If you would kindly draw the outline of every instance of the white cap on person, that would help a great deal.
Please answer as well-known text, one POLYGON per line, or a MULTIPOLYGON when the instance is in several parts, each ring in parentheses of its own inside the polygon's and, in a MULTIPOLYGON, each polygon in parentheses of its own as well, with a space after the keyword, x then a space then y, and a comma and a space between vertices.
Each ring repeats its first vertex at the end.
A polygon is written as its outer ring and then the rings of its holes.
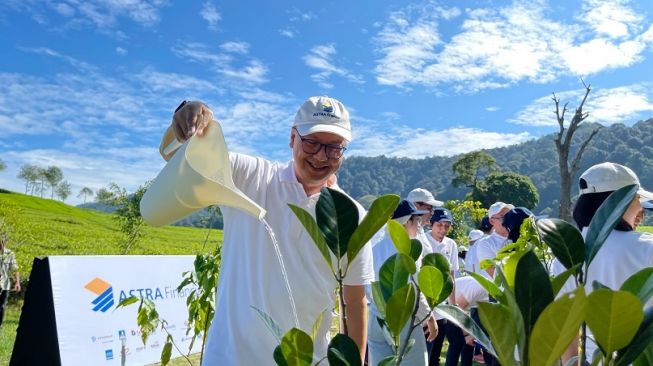
POLYGON ((352 140, 351 126, 349 113, 343 104, 335 98, 324 96, 313 96, 306 100, 297 112, 294 121, 293 126, 302 136, 320 132, 334 133, 348 141, 352 140))
POLYGON ((508 206, 506 203, 499 201, 491 205, 489 209, 488 210, 488 216, 490 217, 494 216, 500 212, 503 209, 508 206))
POLYGON ((626 186, 635 184, 638 188, 638 193, 640 197, 640 202, 653 200, 653 193, 643 189, 637 176, 634 171, 627 167, 619 164, 609 162, 605 162, 593 166, 588 169, 580 176, 579 183, 580 194, 598 193, 615 191, 626 186))
POLYGON ((483 237, 484 235, 484 234, 481 230, 475 229, 473 230, 471 230, 468 235, 468 238, 470 242, 474 242, 483 237))
POLYGON ((432 193, 425 189, 421 188, 416 188, 409 192, 407 199, 408 200, 414 203, 420 202, 425 203, 434 207, 439 207, 443 206, 443 202, 435 199, 432 193))

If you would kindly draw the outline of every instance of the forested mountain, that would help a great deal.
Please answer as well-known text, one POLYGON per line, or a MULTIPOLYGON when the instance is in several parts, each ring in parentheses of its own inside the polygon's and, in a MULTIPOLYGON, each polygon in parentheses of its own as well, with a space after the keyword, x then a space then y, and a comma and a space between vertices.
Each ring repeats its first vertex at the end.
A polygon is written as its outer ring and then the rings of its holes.
MULTIPOLYGON (((352 196, 357 199, 368 194, 377 196, 381 194, 396 193, 404 197, 416 186, 431 190, 439 200, 463 199, 469 188, 455 188, 450 184, 453 178, 452 165, 461 156, 443 157, 432 157, 420 159, 377 157, 361 157, 355 156, 346 158, 338 174, 339 185, 352 196)), ((583 157, 579 174, 592 165, 605 161, 610 161, 628 166, 638 174, 643 186, 652 189, 653 185, 653 118, 637 123, 630 127, 623 124, 616 124, 602 128, 589 145, 583 157)), ((513 171, 530 177, 540 193, 540 202, 534 210, 536 214, 548 214, 556 217, 559 192, 559 176, 557 156, 552 134, 520 144, 507 147, 484 150, 494 157, 502 171, 513 171)), ((598 124, 585 124, 576 132, 575 140, 584 139, 598 124)), ((569 156, 574 156, 580 143, 576 141, 569 156)), ((578 194, 575 185, 571 196, 578 194)), ((437 148, 437 141, 432 144, 437 148)))

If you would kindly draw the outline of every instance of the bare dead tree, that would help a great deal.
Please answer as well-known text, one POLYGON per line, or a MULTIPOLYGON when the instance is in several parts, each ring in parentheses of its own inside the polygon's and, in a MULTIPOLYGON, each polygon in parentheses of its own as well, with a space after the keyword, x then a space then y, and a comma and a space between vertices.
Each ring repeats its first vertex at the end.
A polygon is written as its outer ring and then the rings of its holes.
POLYGON ((599 131, 601 127, 595 128, 586 139, 582 142, 573 159, 570 163, 569 159, 570 149, 574 134, 577 130, 582 122, 589 116, 589 112, 583 112, 583 107, 591 90, 590 86, 581 80, 585 89, 585 93, 579 106, 576 108, 575 113, 567 127, 565 127, 565 114, 567 111, 567 102, 560 111, 560 99, 553 93, 552 99, 555 104, 555 111, 559 127, 559 131, 554 140, 559 159, 560 183, 559 218, 569 221, 571 220, 571 189, 572 179, 577 173, 580 167, 580 162, 583 154, 589 143, 599 131))

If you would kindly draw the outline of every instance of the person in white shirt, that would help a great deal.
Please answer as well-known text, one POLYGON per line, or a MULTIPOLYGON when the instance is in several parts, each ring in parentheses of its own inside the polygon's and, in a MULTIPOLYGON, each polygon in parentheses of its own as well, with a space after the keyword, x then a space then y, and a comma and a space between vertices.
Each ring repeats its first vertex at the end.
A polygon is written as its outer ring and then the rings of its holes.
MULTIPOLYGON (((466 335, 462 329, 451 324, 447 328, 447 338, 449 341, 449 346, 447 352, 445 366, 457 366, 460 357, 460 366, 471 366, 474 352, 473 337, 466 335)), ((476 307, 478 301, 488 301, 489 297, 487 292, 473 277, 467 276, 465 277, 460 277, 455 280, 456 294, 456 301, 459 307, 468 312, 472 307, 476 307)))
POLYGON ((4 310, 8 300, 10 289, 20 293, 21 288, 20 283, 20 277, 17 264, 14 253, 6 246, 9 240, 9 236, 0 225, 0 328, 1 330, 4 316, 4 310), (13 281, 13 288, 12 285, 12 279, 13 281))
MULTIPOLYGON (((491 260, 495 258, 498 251, 506 245, 508 237, 508 231, 502 224, 504 215, 515 206, 501 202, 496 202, 490 206, 488 213, 489 219, 493 229, 493 232, 489 235, 477 241, 476 246, 477 244, 476 257, 477 255, 479 265, 485 260, 491 260)), ((494 277, 494 267, 490 267, 485 270, 481 270, 480 273, 491 279, 494 277)))
POLYGON ((476 253, 478 248, 477 241, 481 239, 484 235, 482 231, 477 229, 475 229, 470 231, 468 235, 469 243, 469 248, 465 258, 465 265, 464 269, 468 272, 478 273, 480 269, 479 266, 478 258, 476 253))
MULTIPOLYGON (((574 220, 585 236, 590 223, 599 207, 611 193, 625 186, 634 184, 638 186, 637 194, 623 215, 620 221, 611 232, 589 266, 586 276, 586 293, 593 292, 592 282, 597 281, 614 290, 618 290, 628 277, 645 268, 653 266, 653 235, 649 233, 637 232, 635 228, 641 219, 643 205, 648 205, 647 201, 653 200, 653 193, 642 188, 638 177, 631 169, 625 166, 609 162, 605 162, 591 167, 580 176, 579 183, 579 196, 573 211, 574 220)), ((592 340, 591 331, 588 327, 586 354, 590 357, 598 347, 592 340)), ((571 345, 563 357, 564 362, 577 354, 577 339, 571 345)), ((571 279, 564 284, 560 294, 571 292, 576 288, 575 281, 571 279)), ((553 263, 553 274, 559 274, 565 270, 564 266, 556 259, 553 263)), ((643 305, 647 309, 653 307, 653 298, 643 305)))
POLYGON ((422 225, 419 226, 417 232, 417 238, 423 245, 425 251, 432 252, 427 236, 427 233, 424 229, 424 225, 428 225, 432 216, 433 211, 435 208, 443 206, 443 202, 435 199, 433 194, 427 190, 422 188, 415 188, 407 195, 407 200, 412 202, 420 210, 428 210, 428 212, 423 215, 421 219, 422 225))
MULTIPOLYGON (((454 278, 454 272, 458 267, 458 246, 454 240, 446 236, 449 232, 453 223, 453 218, 451 212, 445 208, 436 208, 433 212, 431 219, 431 229, 427 236, 432 248, 433 253, 439 253, 446 257, 449 263, 451 277, 454 278)), ((439 360, 445 335, 446 335, 447 323, 446 319, 441 318, 437 320, 440 332, 439 336, 429 345, 430 349, 429 366, 439 365, 439 360)), ((455 306, 455 285, 449 297, 449 303, 455 306)))
MULTIPOLYGON (((284 333, 295 326, 310 334, 315 321, 324 313, 314 345, 314 358, 319 359, 326 355, 337 284, 331 271, 310 236, 287 205, 292 203, 314 214, 321 187, 328 187, 339 190, 335 174, 341 165, 346 147, 352 136, 348 110, 339 100, 325 96, 307 99, 297 112, 289 134, 289 145, 293 159, 285 163, 276 163, 262 158, 234 153, 229 154, 234 183, 245 195, 267 210, 266 219, 276 235, 291 291, 287 290, 282 269, 272 241, 262 222, 248 214, 226 206, 221 207, 224 218, 224 234, 215 314, 209 333, 203 360, 203 365, 267 365, 273 363, 273 353, 278 342, 257 315, 253 307, 261 310, 275 319, 284 333), (295 296, 297 319, 294 318, 289 291, 295 296)), ((358 345, 363 360, 367 341, 367 301, 365 287, 374 280, 371 246, 367 244, 350 266, 344 281, 344 296, 349 335, 358 345)), ((181 143, 195 134, 201 138, 213 117, 212 111, 202 102, 183 102, 174 113, 173 120, 162 141, 160 150, 166 161, 175 153, 165 154, 164 149, 175 138, 181 143)), ((364 209, 358 204, 360 220, 364 215, 364 209)))
MULTIPOLYGON (((369 365, 376 365, 385 358, 394 354, 391 342, 386 337, 376 318, 380 316, 376 307, 372 302, 369 308, 368 336, 369 360, 369 365)), ((425 210, 418 210, 411 201, 402 200, 392 215, 392 219, 403 225, 411 239, 417 239, 417 229, 421 224, 421 217, 429 211, 425 210)), ((425 340, 422 334, 422 327, 416 327, 410 337, 415 343, 405 357, 403 362, 407 365, 427 365, 428 357, 425 340)), ((375 273, 377 277, 385 261, 398 252, 387 231, 382 240, 373 245, 373 253, 375 273)), ((438 335, 438 328, 433 314, 429 315, 430 308, 423 294, 420 294, 419 304, 416 315, 416 319, 425 319, 424 324, 427 341, 431 341, 438 335)), ((412 328, 407 324, 402 332, 401 341, 405 342, 406 333, 412 328)), ((417 262, 418 272, 421 265, 421 260, 425 254, 423 251, 417 262)), ((368 285, 368 295, 371 299, 371 289, 368 285)))

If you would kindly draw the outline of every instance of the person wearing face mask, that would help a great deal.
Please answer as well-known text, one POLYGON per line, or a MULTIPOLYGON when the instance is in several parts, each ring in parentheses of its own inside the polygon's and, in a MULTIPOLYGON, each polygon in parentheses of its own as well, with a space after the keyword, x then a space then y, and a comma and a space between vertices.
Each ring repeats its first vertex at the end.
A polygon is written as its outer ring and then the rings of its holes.
MULTIPOLYGON (((645 268, 653 266, 653 234, 640 232, 635 230, 641 221, 643 206, 648 206, 648 201, 653 200, 653 193, 642 188, 639 179, 633 170, 625 166, 609 162, 605 162, 588 168, 579 178, 579 196, 573 211, 573 218, 584 237, 590 224, 598 209, 611 193, 626 186, 635 184, 638 188, 637 193, 620 220, 608 236, 591 263, 586 274, 586 292, 590 293, 593 289, 592 282, 597 281, 614 290, 619 289, 626 279, 635 273, 645 268)), ((592 340, 591 332, 588 327, 587 348, 587 355, 591 356, 598 347, 592 340)), ((577 354, 577 338, 569 347, 563 358, 564 362, 577 354)), ((571 279, 564 284, 560 294, 571 292, 576 288, 575 282, 571 279)), ((564 266, 556 259, 552 267, 554 273, 559 274, 565 270, 564 266)), ((653 298, 643 305, 646 310, 653 306, 653 298)))
MULTIPOLYGON (((392 345, 386 337, 376 318, 380 316, 377 307, 372 303, 369 307, 368 338, 369 365, 375 365, 385 358, 393 354, 392 345)), ((430 211, 418 209, 412 201, 402 200, 392 215, 392 220, 402 224, 411 239, 417 239, 419 228, 421 224, 421 217, 430 211)), ((403 360, 406 365, 428 365, 428 357, 425 340, 421 330, 418 326, 411 334, 414 344, 403 360)), ((380 270, 385 261, 397 252, 390 235, 386 232, 384 237, 374 245, 372 249, 375 273, 378 279, 380 270)), ((438 328, 433 314, 429 315, 430 309, 424 295, 420 293, 419 304, 416 319, 426 319, 423 324, 426 328, 427 341, 433 340, 438 334, 438 328)), ((400 341, 404 342, 406 334, 410 329, 410 324, 406 324, 402 333, 400 341)), ((418 272, 421 265, 421 260, 425 253, 423 252, 416 262, 418 272)), ((371 300, 371 289, 368 285, 368 296, 371 300)))

